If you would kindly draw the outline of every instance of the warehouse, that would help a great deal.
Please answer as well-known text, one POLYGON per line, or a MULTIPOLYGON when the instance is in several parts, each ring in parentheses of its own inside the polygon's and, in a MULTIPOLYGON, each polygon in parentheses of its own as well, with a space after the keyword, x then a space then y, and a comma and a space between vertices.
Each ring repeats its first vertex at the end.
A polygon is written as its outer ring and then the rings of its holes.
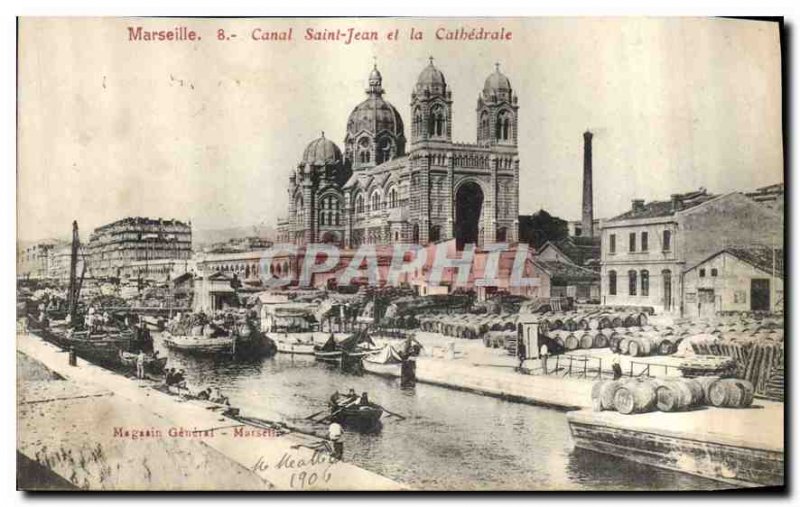
POLYGON ((720 312, 767 312, 774 313, 783 311, 783 250, 764 247, 730 247, 720 251, 685 271, 683 284, 685 311, 686 317, 711 317, 720 312))

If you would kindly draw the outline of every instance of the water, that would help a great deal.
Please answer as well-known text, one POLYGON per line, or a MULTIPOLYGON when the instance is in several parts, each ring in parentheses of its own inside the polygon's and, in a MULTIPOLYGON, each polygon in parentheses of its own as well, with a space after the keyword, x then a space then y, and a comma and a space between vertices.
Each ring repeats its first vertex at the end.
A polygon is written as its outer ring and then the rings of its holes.
POLYGON ((370 435, 345 432, 345 460, 416 488, 429 489, 707 489, 723 487, 720 483, 684 474, 670 472, 587 451, 573 449, 565 412, 509 402, 489 397, 421 384, 410 390, 399 389, 397 380, 366 374, 361 377, 342 374, 333 367, 315 362, 313 357, 281 355, 248 363, 208 358, 203 359, 171 353, 170 366, 184 368, 190 386, 219 386, 242 414, 285 423, 323 436, 328 426, 310 423, 304 418, 326 408, 327 400, 334 389, 345 390, 351 387, 358 393, 369 391, 370 399, 408 418, 404 420, 384 416, 382 432, 370 435))

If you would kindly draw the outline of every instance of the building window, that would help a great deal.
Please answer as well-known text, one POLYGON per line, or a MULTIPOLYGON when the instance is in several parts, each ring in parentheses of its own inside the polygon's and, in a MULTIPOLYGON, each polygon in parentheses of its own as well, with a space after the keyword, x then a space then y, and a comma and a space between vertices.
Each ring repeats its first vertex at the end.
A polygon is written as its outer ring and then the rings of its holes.
POLYGON ((629 236, 629 252, 635 252, 636 250, 636 233, 630 233, 629 236))
POLYGON ((397 189, 394 187, 392 187, 389 192, 389 208, 393 208, 397 207, 397 189))
POLYGON ((704 278, 706 274, 706 270, 704 268, 700 268, 702 269, 699 269, 699 277, 704 278))
POLYGON ((718 269, 716 268, 712 268, 711 271, 711 276, 713 277, 717 277, 718 275, 718 269))
POLYGON ((445 129, 445 117, 444 112, 441 106, 435 106, 431 111, 429 127, 429 135, 434 136, 440 137, 444 135, 445 129))
POLYGON ((643 252, 648 251, 648 233, 646 232, 642 232, 641 235, 641 249, 643 252))
POLYGON ((609 253, 614 254, 616 251, 616 235, 614 234, 610 234, 609 239, 609 253))
MULTIPOLYGON (((575 227, 575 236, 581 236, 582 232, 582 231, 581 227, 575 227)), ((611 235, 612 239, 614 235, 611 235)))
POLYGON ((612 270, 608 272, 608 279, 609 295, 617 295, 617 276, 616 271, 612 270))
POLYGON ((381 201, 380 195, 378 191, 376 191, 372 194, 371 199, 371 211, 376 211, 380 209, 381 201))
POLYGON ((364 211, 364 199, 363 195, 358 195, 356 199, 356 212, 359 213, 363 213, 364 211))
POLYGON ((502 111, 498 116, 496 122, 495 131, 496 135, 496 139, 501 140, 510 140, 510 132, 511 116, 508 111, 502 111))
POLYGON ((667 230, 663 230, 663 251, 670 251, 671 249, 671 231, 667 230))
POLYGON ((637 294, 637 273, 635 270, 631 270, 628 272, 629 280, 629 295, 634 296, 637 294))
POLYGON ((641 296, 649 296, 649 273, 647 270, 643 270, 640 272, 641 284, 641 296))

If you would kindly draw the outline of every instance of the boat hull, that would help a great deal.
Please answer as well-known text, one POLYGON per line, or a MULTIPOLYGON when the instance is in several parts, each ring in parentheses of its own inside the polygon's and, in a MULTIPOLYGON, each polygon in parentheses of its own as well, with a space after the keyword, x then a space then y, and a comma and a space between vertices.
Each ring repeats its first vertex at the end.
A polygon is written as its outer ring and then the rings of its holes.
POLYGON ((346 408, 332 416, 331 419, 345 427, 351 429, 364 432, 375 431, 381 429, 381 417, 383 413, 383 409, 375 406, 356 406, 346 408))
POLYGON ((167 333, 164 338, 164 343, 169 349, 192 355, 233 355, 235 352, 235 341, 231 336, 213 338, 213 337, 174 336, 167 333))
POLYGON ((399 377, 401 372, 401 363, 377 363, 369 361, 365 359, 362 363, 365 371, 377 375, 389 377, 399 377))

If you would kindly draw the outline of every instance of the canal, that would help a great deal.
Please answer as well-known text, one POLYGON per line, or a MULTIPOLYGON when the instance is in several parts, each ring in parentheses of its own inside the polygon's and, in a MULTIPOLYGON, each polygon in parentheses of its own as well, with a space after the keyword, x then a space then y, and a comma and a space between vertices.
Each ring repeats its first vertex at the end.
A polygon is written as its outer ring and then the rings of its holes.
POLYGON ((708 489, 725 487, 720 483, 684 474, 666 471, 587 451, 572 449, 565 412, 505 401, 499 399, 422 384, 410 390, 400 389, 396 380, 366 374, 362 377, 342 374, 333 367, 315 362, 313 357, 282 355, 247 363, 216 359, 191 357, 172 352, 169 366, 185 369, 189 386, 218 386, 244 414, 280 422, 324 436, 328 426, 307 422, 306 417, 325 408, 328 397, 335 389, 369 393, 370 399, 403 416, 405 420, 384 416, 380 434, 345 433, 345 459, 364 468, 419 489, 493 489, 497 490, 564 489, 708 489))

